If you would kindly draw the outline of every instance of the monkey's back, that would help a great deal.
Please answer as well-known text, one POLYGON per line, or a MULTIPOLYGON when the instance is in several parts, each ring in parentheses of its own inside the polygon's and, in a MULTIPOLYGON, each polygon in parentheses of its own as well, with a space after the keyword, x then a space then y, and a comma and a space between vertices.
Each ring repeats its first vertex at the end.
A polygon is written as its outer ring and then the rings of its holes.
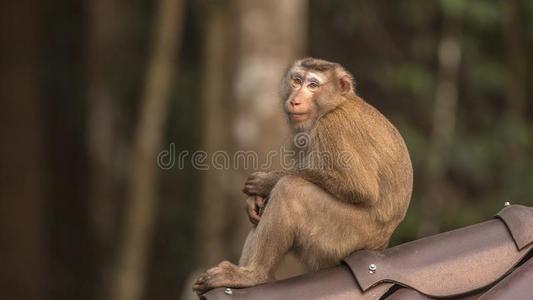
MULTIPOLYGON (((375 108, 362 99, 356 96, 340 105, 338 108, 324 116, 323 124, 335 124, 333 129, 327 129, 330 135, 335 134, 334 138, 344 151, 349 151, 355 155, 356 164, 353 169, 349 170, 354 178, 370 179, 367 182, 375 182, 372 177, 377 177, 377 199, 369 211, 377 222, 390 224, 384 235, 390 235, 394 229, 404 217, 411 198, 413 179, 413 172, 410 157, 404 140, 399 132, 391 122, 375 108)), ((368 187, 361 186, 358 188, 363 189, 368 187)))
POLYGON ((359 117, 356 121, 355 130, 359 131, 369 143, 369 147, 366 153, 361 153, 375 162, 378 166, 378 172, 380 195, 375 212, 378 219, 398 224, 404 217, 410 202, 412 192, 413 178, 413 172, 412 165, 408 150, 404 140, 397 128, 379 111, 361 98, 357 97, 354 101, 350 101, 346 104, 354 110, 359 117))

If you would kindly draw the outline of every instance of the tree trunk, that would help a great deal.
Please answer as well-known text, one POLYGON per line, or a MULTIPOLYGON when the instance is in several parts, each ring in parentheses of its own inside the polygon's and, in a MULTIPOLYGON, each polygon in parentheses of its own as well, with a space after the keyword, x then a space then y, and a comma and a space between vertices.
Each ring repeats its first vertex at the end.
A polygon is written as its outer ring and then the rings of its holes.
MULTIPOLYGON (((231 77, 227 75, 233 73, 231 53, 234 49, 234 42, 230 34, 235 24, 231 21, 234 11, 232 6, 212 5, 205 8, 207 22, 204 45, 204 71, 202 103, 202 114, 204 122, 202 132, 202 149, 211 155, 218 150, 228 151, 231 147, 226 125, 230 123, 230 113, 234 108, 230 95, 231 77)), ((228 189, 230 185, 227 181, 226 170, 219 170, 212 168, 202 172, 202 192, 200 210, 202 214, 197 226, 199 230, 199 265, 206 267, 217 263, 229 255, 227 248, 227 225, 228 203, 231 199, 228 189)))
POLYGON ((525 43, 525 37, 522 30, 521 9, 519 0, 502 0, 500 2, 502 18, 502 32, 503 40, 507 62, 506 83, 505 87, 506 111, 504 118, 506 127, 505 142, 507 149, 505 157, 512 157, 512 159, 502 159, 503 163, 502 180, 504 188, 502 191, 502 202, 507 201, 513 202, 526 196, 525 187, 528 183, 522 179, 527 177, 527 158, 523 150, 527 147, 527 139, 522 132, 527 126, 526 122, 527 104, 528 75, 527 70, 528 63, 527 50, 525 43))
MULTIPOLYGON (((205 55, 203 107, 202 112, 205 118, 202 140, 204 149, 211 155, 217 150, 229 150, 230 169, 216 170, 212 167, 203 173, 203 190, 199 230, 199 266, 209 267, 225 259, 237 261, 244 242, 245 236, 251 227, 243 209, 245 196, 241 191, 246 175, 259 169, 244 169, 242 164, 239 169, 233 169, 236 150, 253 151, 259 154, 259 162, 265 162, 268 150, 278 151, 287 137, 287 129, 278 93, 280 81, 286 69, 295 58, 302 55, 307 35, 307 2, 303 0, 286 1, 278 0, 271 1, 264 0, 240 1, 230 2, 236 6, 219 6, 212 4, 209 11, 205 44, 205 55), (230 35, 235 30, 236 36, 230 35)), ((302 270, 292 263, 284 277, 302 270)), ((186 290, 183 294, 183 299, 196 299, 186 290)), ((185 288, 189 289, 195 277, 193 273, 185 288)), ((280 167, 273 164, 272 168, 280 167)))
MULTIPOLYGON (((238 169, 233 169, 236 151, 253 151, 259 154, 259 163, 264 162, 268 151, 278 151, 287 137, 287 129, 278 93, 280 81, 286 69, 293 60, 302 55, 307 35, 307 2, 303 0, 283 1, 249 0, 232 2, 237 6, 224 7, 211 5, 209 13, 205 45, 205 59, 206 63, 204 79, 203 112, 205 119, 203 134, 203 147, 211 156, 215 150, 229 150, 230 169, 218 170, 211 168, 203 174, 203 190, 200 220, 199 245, 199 266, 210 267, 223 259, 238 260, 246 235, 251 227, 243 209, 245 196, 241 191, 245 179, 248 174, 260 170, 250 168, 245 170, 241 164, 238 169), (232 26, 236 26, 236 36, 230 35, 232 26)), ((300 267, 293 262, 280 273, 285 277, 301 271, 300 267)), ((190 292, 184 292, 183 299, 194 299, 190 292)), ((190 290, 194 273, 185 288, 190 290)), ((273 164, 272 168, 280 167, 273 164)))
MULTIPOLYGON (((259 162, 264 162, 269 151, 278 151, 287 137, 288 133, 286 121, 282 111, 282 105, 279 96, 280 81, 287 67, 297 58, 302 56, 306 42, 307 32, 307 13, 308 5, 307 1, 301 0, 286 1, 282 0, 240 0, 238 10, 238 46, 235 81, 233 85, 235 97, 237 102, 232 119, 232 139, 237 150, 254 151, 259 154, 259 162)), ((243 210, 245 196, 241 192, 244 181, 250 173, 258 170, 252 168, 246 169, 241 165, 231 177, 233 211, 236 215, 230 219, 234 221, 233 257, 238 257, 245 237, 251 226, 243 210)), ((295 273, 290 270, 284 273, 282 269, 295 269, 295 265, 288 268, 280 268, 286 277, 295 273)), ((275 163, 271 168, 280 168, 275 163)))
POLYGON ((445 27, 443 35, 438 45, 438 60, 439 64, 433 111, 433 122, 423 179, 424 183, 423 192, 421 199, 421 221, 418 234, 422 236, 438 233, 440 229, 439 218, 445 195, 443 186, 446 169, 445 163, 449 154, 455 131, 456 115, 456 109, 458 98, 459 75, 461 59, 461 35, 462 23, 460 17, 445 15, 445 27))
POLYGON ((40 1, 23 0, 19 1, 3 1, 0 7, 0 40, 2 45, 0 55, 0 98, 2 102, 0 112, 0 138, 2 142, 0 149, 0 227, 0 287, 2 299, 45 299, 45 287, 49 285, 47 273, 46 216, 45 202, 47 194, 48 179, 46 175, 48 158, 46 138, 47 134, 44 116, 46 109, 41 90, 42 66, 42 6, 40 1))
POLYGON ((96 251, 97 289, 96 294, 101 298, 108 294, 107 288, 110 281, 109 274, 109 254, 112 250, 112 241, 115 228, 115 206, 117 197, 116 188, 116 179, 113 168, 115 164, 116 135, 115 106, 116 100, 113 94, 112 82, 113 62, 115 58, 117 43, 121 38, 118 30, 116 14, 122 12, 116 0, 94 0, 86 2, 88 15, 87 34, 87 44, 88 54, 86 58, 87 85, 87 144, 89 160, 89 193, 88 198, 90 227, 96 251))
POLYGON ((508 108, 507 113, 512 117, 522 119, 526 111, 527 99, 527 69, 528 63, 526 51, 525 40, 522 30, 522 25, 520 13, 521 10, 519 1, 515 0, 500 0, 502 17, 502 29, 503 40, 505 47, 508 66, 508 75, 506 85, 508 108))
POLYGON ((142 298, 145 281, 145 275, 154 220, 154 212, 157 202, 157 176, 158 172, 156 161, 157 153, 161 147, 167 117, 168 105, 176 59, 183 25, 183 0, 160 0, 153 35, 152 55, 149 60, 144 90, 141 100, 140 118, 135 137, 135 145, 133 161, 133 169, 128 188, 128 197, 129 201, 125 211, 123 230, 121 237, 123 239, 118 252, 115 282, 111 292, 111 299, 118 300, 137 300, 142 298))
MULTIPOLYGON (((232 147, 229 133, 226 126, 231 123, 231 112, 235 107, 231 94, 231 75, 234 70, 233 65, 235 46, 235 37, 231 34, 234 30, 235 24, 234 20, 235 8, 232 1, 230 5, 218 5, 207 1, 202 8, 205 14, 202 18, 206 20, 203 45, 203 72, 201 113, 202 117, 202 150, 211 155, 217 151, 224 151, 228 153, 232 147)), ((199 210, 199 217, 197 223, 196 263, 195 268, 189 275, 183 288, 181 298, 183 300, 191 300, 199 298, 190 288, 200 273, 206 269, 229 257, 231 253, 228 248, 228 235, 229 219, 227 215, 231 215, 231 191, 232 185, 228 182, 227 169, 216 169, 211 166, 208 170, 201 171, 201 192, 199 210)))
POLYGON ((114 0, 95 0, 88 2, 88 37, 87 46, 88 50, 87 65, 88 97, 87 101, 88 115, 88 153, 90 160, 90 200, 92 211, 93 230, 98 242, 104 245, 108 245, 110 238, 112 217, 113 185, 114 178, 112 173, 114 141, 115 137, 114 110, 114 98, 111 83, 113 55, 115 47, 114 41, 118 38, 115 15, 119 9, 114 0))

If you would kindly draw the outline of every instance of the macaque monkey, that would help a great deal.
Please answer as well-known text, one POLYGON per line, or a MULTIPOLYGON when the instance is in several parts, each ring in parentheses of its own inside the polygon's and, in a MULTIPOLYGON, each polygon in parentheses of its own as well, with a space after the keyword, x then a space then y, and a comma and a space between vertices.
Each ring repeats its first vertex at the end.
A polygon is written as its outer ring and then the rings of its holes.
POLYGON ((299 161, 292 168, 266 172, 257 172, 248 177, 243 190, 248 195, 247 209, 250 220, 255 226, 247 236, 238 266, 225 261, 201 274, 193 286, 193 290, 200 294, 217 287, 248 287, 273 280, 275 271, 284 255, 291 251, 312 270, 336 265, 345 257, 356 250, 367 249, 382 249, 387 246, 392 233, 405 216, 411 197, 413 176, 411 162, 405 143, 396 128, 379 112, 356 94, 352 76, 340 64, 312 58, 305 58, 294 63, 287 73, 282 83, 282 94, 284 109, 294 136, 305 134, 308 139, 304 146, 294 143, 294 157, 299 161), (327 163, 312 166, 311 152, 328 154, 330 158, 327 163), (335 159, 347 154, 348 158, 343 160, 335 159))

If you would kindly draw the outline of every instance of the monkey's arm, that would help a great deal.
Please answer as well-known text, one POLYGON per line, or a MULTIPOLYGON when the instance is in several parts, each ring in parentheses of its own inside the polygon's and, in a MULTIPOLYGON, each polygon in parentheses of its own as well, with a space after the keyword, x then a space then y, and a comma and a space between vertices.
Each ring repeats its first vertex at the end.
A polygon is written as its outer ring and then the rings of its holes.
POLYGON ((265 197, 269 195, 271 190, 281 177, 291 174, 286 170, 276 170, 269 172, 255 172, 250 175, 245 183, 243 190, 244 193, 250 196, 259 195, 257 196, 265 197))
POLYGON ((348 160, 347 165, 336 165, 323 169, 311 168, 307 168, 288 170, 279 170, 268 172, 257 172, 250 175, 243 188, 243 192, 250 196, 256 196, 267 197, 274 186, 281 177, 288 175, 298 176, 317 185, 340 200, 355 203, 372 205, 378 200, 379 192, 379 188, 377 180, 377 171, 372 170, 372 168, 361 163, 358 170, 357 164, 348 160))
POLYGON ((299 176, 317 185, 337 198, 337 199, 351 203, 362 204, 372 206, 378 201, 379 193, 379 188, 376 181, 365 178, 349 178, 341 172, 330 172, 326 174, 310 170, 299 171, 298 176, 299 176))
POLYGON ((338 135, 330 134, 318 137, 321 139, 319 152, 326 155, 328 161, 317 167, 316 165, 298 170, 298 175, 303 178, 319 186, 340 200, 358 204, 373 205, 378 201, 380 191, 379 180, 378 164, 371 151, 360 153, 360 148, 371 149, 369 144, 362 148, 361 145, 355 145, 346 138, 339 138, 338 135))

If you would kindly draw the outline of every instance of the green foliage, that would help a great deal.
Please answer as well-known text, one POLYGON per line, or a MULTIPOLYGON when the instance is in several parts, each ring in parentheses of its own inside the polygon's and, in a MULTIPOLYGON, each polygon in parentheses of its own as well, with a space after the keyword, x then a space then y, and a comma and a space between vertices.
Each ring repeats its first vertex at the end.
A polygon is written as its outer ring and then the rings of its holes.
POLYGON ((497 95, 501 96, 504 94, 505 80, 506 77, 504 67, 501 62, 495 61, 479 61, 482 59, 478 59, 478 62, 474 61, 469 65, 469 69, 467 73, 469 83, 473 93, 481 95, 489 95, 493 96, 497 95))
POLYGON ((469 1, 462 1, 466 4, 465 15, 465 20, 471 23, 476 24, 481 27, 493 27, 498 25, 500 21, 499 3, 491 0, 490 1, 484 0, 471 0, 469 1))
POLYGON ((400 93, 407 93, 415 97, 424 97, 432 92, 434 78, 432 72, 422 65, 405 63, 398 65, 385 67, 377 72, 378 76, 385 89, 400 93))
POLYGON ((457 17, 461 16, 465 10, 468 2, 463 0, 440 0, 439 2, 441 6, 443 13, 450 16, 457 17))

